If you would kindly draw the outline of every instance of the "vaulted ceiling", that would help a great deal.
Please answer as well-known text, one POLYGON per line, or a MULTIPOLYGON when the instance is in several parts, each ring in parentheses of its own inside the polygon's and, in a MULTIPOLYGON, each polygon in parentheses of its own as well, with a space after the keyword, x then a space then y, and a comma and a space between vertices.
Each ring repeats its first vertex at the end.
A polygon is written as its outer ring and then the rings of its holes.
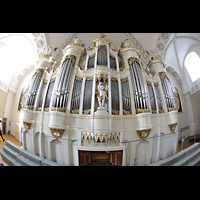
MULTIPOLYGON (((200 88, 200 81, 195 82, 194 85, 189 82, 191 81, 185 81, 188 77, 184 65, 184 60, 187 54, 194 48, 200 50, 200 40, 200 34, 196 33, 105 33, 106 37, 112 41, 111 47, 119 49, 121 44, 127 37, 131 40, 134 46, 138 48, 143 54, 146 54, 146 50, 156 50, 157 56, 165 62, 167 66, 167 70, 175 76, 182 87, 184 92, 190 91, 192 93, 196 91, 200 88)), ((57 53, 56 57, 58 62, 62 55, 61 50, 67 45, 74 42, 73 39, 75 36, 81 38, 81 44, 86 47, 93 46, 93 40, 99 37, 99 33, 11 33, 0 33, 0 54, 4 48, 6 41, 9 37, 14 36, 23 37, 27 39, 32 46, 34 50, 36 57, 39 57, 45 53, 46 53, 46 46, 53 46, 58 47, 57 53)), ((6 91, 10 90, 14 94, 16 90, 19 83, 28 72, 34 68, 35 63, 33 64, 30 63, 30 65, 21 67, 20 70, 13 70, 10 74, 11 78, 9 83, 4 83, 0 79, 0 88, 6 91)), ((1 70, 3 69, 3 66, 0 66, 1 70)), ((198 55, 200 56, 200 51, 198 55)))

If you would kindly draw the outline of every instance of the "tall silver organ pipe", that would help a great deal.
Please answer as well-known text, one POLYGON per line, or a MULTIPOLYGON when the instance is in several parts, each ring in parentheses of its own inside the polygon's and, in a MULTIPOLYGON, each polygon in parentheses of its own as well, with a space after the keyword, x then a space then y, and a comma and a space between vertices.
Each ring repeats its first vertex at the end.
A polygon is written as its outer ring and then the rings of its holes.
POLYGON ((52 81, 51 81, 48 87, 47 93, 45 101, 44 108, 48 108, 50 104, 51 96, 52 96, 53 88, 55 81, 56 80, 52 81))
POLYGON ((149 93, 150 101, 152 112, 153 114, 156 113, 157 108, 156 107, 155 97, 154 93, 153 88, 150 82, 147 82, 147 85, 149 93))
POLYGON ((162 84, 161 82, 163 90, 163 91, 165 98, 167 108, 175 108, 174 100, 171 86, 167 76, 163 76, 165 77, 161 80, 162 84))
POLYGON ((39 99, 39 103, 38 107, 42 107, 42 103, 44 98, 44 94, 46 89, 47 83, 44 83, 43 81, 42 90, 42 91, 39 97, 40 101, 39 99))
POLYGON ((118 80, 114 78, 111 78, 111 96, 112 106, 112 110, 114 114, 118 114, 119 112, 119 91, 118 84, 118 80))
POLYGON ((97 65, 107 65, 107 51, 105 46, 101 46, 98 51, 97 58, 97 65))
POLYGON ((71 112, 74 113, 79 113, 80 99, 82 84, 82 78, 80 78, 76 77, 74 81, 74 85, 72 94, 71 105, 71 112))
POLYGON ((116 61, 116 59, 111 56, 110 57, 110 68, 116 70, 117 70, 116 61))
POLYGON ((154 83, 155 90, 157 99, 158 106, 159 112, 163 110, 161 97, 159 89, 158 83, 154 83))
POLYGON ((128 79, 121 79, 122 96, 123 109, 123 113, 126 114, 131 114, 131 102, 130 91, 128 79))
POLYGON ((70 83, 72 77, 73 71, 74 69, 72 60, 69 58, 68 58, 63 62, 61 74, 60 78, 55 87, 54 95, 53 100, 53 107, 61 108, 66 107, 68 98, 70 83))
POLYGON ((142 75, 142 71, 138 62, 136 61, 135 61, 131 63, 130 68, 130 74, 131 76, 134 93, 135 107, 137 109, 148 109, 147 94, 144 83, 146 82, 143 77, 142 75))
POLYGON ((86 79, 85 83, 85 87, 83 101, 83 113, 90 112, 91 106, 92 90, 93 83, 93 79, 87 78, 89 79, 86 79))
POLYGON ((34 75, 33 76, 29 89, 29 90, 26 101, 26 106, 34 106, 36 94, 37 94, 38 89, 41 79, 42 76, 44 71, 43 69, 37 69, 34 75))

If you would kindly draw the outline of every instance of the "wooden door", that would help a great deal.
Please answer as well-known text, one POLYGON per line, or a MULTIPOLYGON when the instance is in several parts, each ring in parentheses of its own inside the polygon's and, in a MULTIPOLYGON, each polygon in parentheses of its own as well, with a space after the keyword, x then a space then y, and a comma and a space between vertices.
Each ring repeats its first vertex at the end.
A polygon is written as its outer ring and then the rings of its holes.
POLYGON ((79 166, 89 166, 91 162, 91 152, 89 151, 83 151, 79 150, 79 166))
POLYGON ((110 154, 110 163, 112 163, 112 166, 122 166, 122 160, 123 154, 123 150, 118 150, 120 151, 111 151, 110 154))
POLYGON ((79 166, 122 166, 122 164, 123 150, 115 151, 83 151, 79 150, 79 166))

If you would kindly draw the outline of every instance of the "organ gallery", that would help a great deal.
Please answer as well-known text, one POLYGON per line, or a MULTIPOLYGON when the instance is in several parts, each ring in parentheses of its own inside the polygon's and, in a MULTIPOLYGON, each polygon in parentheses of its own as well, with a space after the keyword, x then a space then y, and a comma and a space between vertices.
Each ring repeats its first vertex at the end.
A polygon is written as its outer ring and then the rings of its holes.
POLYGON ((93 47, 82 47, 79 37, 74 39, 74 43, 67 46, 62 51, 62 58, 60 63, 56 63, 53 56, 54 48, 49 48, 47 54, 39 58, 37 68, 34 73, 30 84, 24 96, 23 107, 24 114, 23 119, 24 130, 23 133, 23 148, 37 155, 63 165, 72 166, 104 165, 122 166, 146 165, 174 154, 176 151, 177 139, 177 135, 171 134, 167 140, 163 140, 159 135, 173 133, 178 127, 177 111, 179 104, 177 97, 174 93, 171 86, 170 80, 166 73, 165 64, 156 55, 153 51, 147 52, 149 57, 149 63, 144 62, 142 53, 127 39, 123 41, 119 50, 112 46, 112 42, 104 34, 100 34, 99 38, 93 41, 93 47))

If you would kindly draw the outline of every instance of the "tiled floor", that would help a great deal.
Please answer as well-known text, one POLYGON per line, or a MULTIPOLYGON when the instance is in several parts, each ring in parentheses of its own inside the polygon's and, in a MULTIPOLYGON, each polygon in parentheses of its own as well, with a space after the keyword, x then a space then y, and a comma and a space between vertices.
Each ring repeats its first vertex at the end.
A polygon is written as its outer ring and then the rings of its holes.
MULTIPOLYGON (((3 133, 3 138, 6 140, 4 141, 3 142, 1 136, 0 139, 0 152, 3 151, 3 146, 7 145, 6 144, 7 139, 8 140, 17 145, 20 147, 22 146, 20 142, 16 140, 14 136, 10 135, 4 135, 3 133)), ((0 163, 3 163, 4 166, 10 166, 5 160, 4 161, 0 155, 0 163)))

